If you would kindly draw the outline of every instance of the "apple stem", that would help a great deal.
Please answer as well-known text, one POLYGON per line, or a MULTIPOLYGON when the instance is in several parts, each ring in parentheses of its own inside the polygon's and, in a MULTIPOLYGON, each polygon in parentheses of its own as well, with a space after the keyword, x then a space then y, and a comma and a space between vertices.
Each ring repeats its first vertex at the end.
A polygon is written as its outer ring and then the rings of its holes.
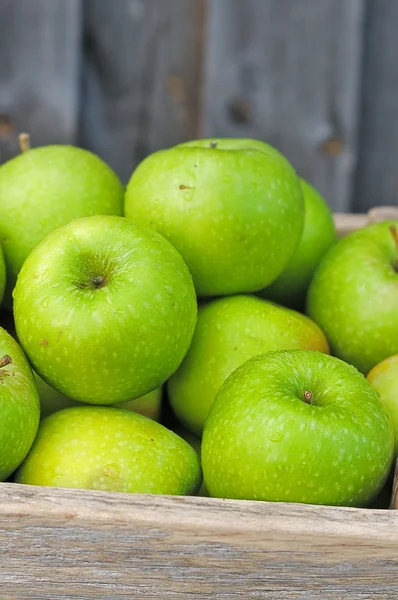
POLYGON ((27 133, 22 133, 18 135, 19 145, 21 153, 25 153, 31 149, 30 142, 30 135, 27 133))
POLYGON ((310 391, 305 391, 304 394, 304 401, 309 404, 312 404, 312 392, 310 391))
POLYGON ((2 368, 12 363, 12 360, 10 356, 8 355, 4 355, 4 356, 0 358, 0 368, 2 368))
POLYGON ((390 231, 393 237, 394 242, 395 246, 396 255, 395 258, 395 269, 398 273, 398 234, 397 229, 395 225, 391 225, 390 227, 390 231))

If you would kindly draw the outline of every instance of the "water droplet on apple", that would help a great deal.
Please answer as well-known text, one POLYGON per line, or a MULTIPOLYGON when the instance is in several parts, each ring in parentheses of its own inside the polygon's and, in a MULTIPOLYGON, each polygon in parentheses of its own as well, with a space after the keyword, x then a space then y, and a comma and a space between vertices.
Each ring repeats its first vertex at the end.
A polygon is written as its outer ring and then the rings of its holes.
POLYGON ((284 435, 280 432, 277 432, 273 434, 270 439, 271 439, 272 442, 281 442, 283 439, 284 435))
POLYGON ((49 301, 51 300, 47 297, 42 300, 41 305, 46 308, 49 306, 49 301))

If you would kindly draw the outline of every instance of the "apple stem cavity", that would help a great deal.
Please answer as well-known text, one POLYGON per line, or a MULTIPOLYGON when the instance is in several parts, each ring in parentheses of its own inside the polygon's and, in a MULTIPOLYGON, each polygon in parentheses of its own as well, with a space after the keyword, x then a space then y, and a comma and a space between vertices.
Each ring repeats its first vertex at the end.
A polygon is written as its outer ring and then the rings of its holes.
POLYGON ((312 404, 312 396, 313 398, 312 392, 307 390, 307 391, 304 392, 304 401, 308 404, 312 404))
POLYGON ((21 153, 23 153, 27 152, 31 149, 30 140, 30 135, 27 133, 21 133, 18 138, 19 142, 19 145, 21 153))
POLYGON ((104 286, 105 282, 105 277, 101 276, 94 276, 91 281, 92 281, 92 284, 95 289, 98 289, 104 286))
POLYGON ((104 287, 107 282, 107 280, 105 276, 100 275, 96 275, 91 277, 88 282, 80 282, 76 283, 76 286, 81 289, 87 289, 96 290, 101 288, 104 287))
POLYGON ((395 246, 395 250, 396 254, 394 264, 394 268, 397 273, 398 271, 398 234, 397 229, 395 225, 391 225, 390 228, 389 228, 393 238, 395 246))
POLYGON ((0 368, 2 368, 12 363, 12 358, 8 355, 4 355, 4 356, 0 358, 0 368))

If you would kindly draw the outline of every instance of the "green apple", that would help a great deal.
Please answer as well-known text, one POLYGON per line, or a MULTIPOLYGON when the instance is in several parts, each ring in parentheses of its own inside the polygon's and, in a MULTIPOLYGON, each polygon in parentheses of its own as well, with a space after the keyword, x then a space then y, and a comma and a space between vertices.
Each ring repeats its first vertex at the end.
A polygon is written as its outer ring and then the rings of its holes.
MULTIPOLYGON (((33 374, 40 402, 40 418, 43 419, 49 414, 70 406, 81 405, 81 404, 67 397, 49 386, 37 373, 33 371, 33 374)), ((0 327, 4 328, 16 341, 18 341, 15 329, 15 325, 12 314, 5 311, 0 311, 0 327)))
POLYGON ((195 326, 197 309, 194 287, 187 266, 173 246, 155 231, 138 227, 131 220, 114 216, 93 216, 76 220, 49 234, 31 253, 21 269, 14 292, 14 312, 17 335, 36 372, 52 387, 74 400, 96 404, 113 404, 137 398, 160 386, 178 367, 188 350, 195 326))
POLYGON ((161 416, 162 392, 162 387, 159 387, 136 399, 114 405, 123 409, 131 410, 156 421, 159 421, 161 416))
POLYGON ((81 403, 71 399, 56 390, 49 385, 35 372, 33 372, 40 402, 40 415, 42 420, 50 414, 72 406, 81 406, 81 403))
POLYGON ((295 502, 330 505, 367 506, 375 499, 386 481, 392 464, 394 445, 393 431, 389 416, 377 393, 360 373, 353 367, 336 358, 315 351, 294 350, 271 352, 255 357, 234 371, 221 388, 214 403, 205 427, 202 442, 202 464, 205 482, 211 496, 244 499, 295 502))
POLYGON ((201 470, 199 458, 190 445, 174 433, 152 420, 131 411, 108 407, 85 407, 67 408, 51 415, 42 421, 34 444, 26 459, 16 473, 16 482, 35 485, 140 493, 171 494, 179 495, 196 493, 201 484, 201 470))
MULTIPOLYGON (((201 438, 197 436, 185 428, 180 426, 173 430, 178 435, 183 439, 190 444, 190 446, 194 449, 200 459, 201 455, 201 438)), ((202 484, 196 495, 203 497, 208 497, 209 495, 204 482, 202 480, 202 484)))
POLYGON ((0 327, 0 481, 4 481, 20 464, 27 454, 35 438, 39 424, 40 412, 38 395, 31 368, 26 357, 18 344, 4 329, 0 327))
POLYGON ((100 158, 88 151, 73 146, 53 145, 29 150, 3 164, 0 168, 0 243, 3 247, 7 270, 6 304, 11 307, 11 292, 15 285, 18 272, 29 253, 49 232, 77 218, 99 214, 123 215, 124 188, 115 173, 100 158))
POLYGON ((299 179, 289 162, 277 150, 262 142, 245 139, 209 139, 190 142, 149 155, 134 171, 127 187, 125 199, 125 216, 140 224, 148 225, 166 237, 179 251, 190 269, 198 295, 209 296, 258 291, 273 281, 287 265, 298 245, 304 222, 304 203, 299 179))
POLYGON ((1 305, 3 298, 5 289, 6 279, 6 273, 5 266, 4 257, 1 245, 0 246, 0 305, 1 305))
MULTIPOLYGON (((40 403, 40 415, 42 419, 53 413, 68 407, 77 406, 82 406, 82 403, 74 400, 57 391, 45 382, 37 373, 33 371, 37 390, 39 395, 40 403)), ((132 410, 159 422, 161 416, 162 394, 162 387, 159 387, 136 399, 113 405, 122 408, 132 410)), ((4 311, 0 313, 0 327, 2 327, 16 339, 16 335, 15 326, 11 314, 4 311)))
MULTIPOLYGON (((57 391, 49 385, 33 370, 37 390, 39 395, 40 403, 40 415, 42 419, 53 413, 68 407, 77 406, 82 406, 82 403, 74 400, 57 391)), ((132 410, 159 422, 161 416, 162 394, 162 387, 159 387, 138 398, 113 405, 122 408, 132 410)), ((16 335, 15 326, 11 314, 4 311, 0 313, 0 327, 2 327, 16 339, 16 335)))
POLYGON ((280 276, 268 287, 263 290, 260 295, 281 304, 300 309, 304 308, 307 291, 315 270, 321 259, 329 248, 338 240, 332 212, 325 200, 309 183, 301 178, 301 183, 305 205, 305 212, 304 227, 301 239, 295 253, 287 266, 280 276))
MULTIPOLYGON (((45 418, 49 415, 66 408, 76 406, 83 406, 81 403, 70 398, 59 392, 50 386, 38 375, 34 372, 35 379, 40 401, 41 415, 41 419, 45 418)), ((139 398, 129 401, 115 404, 114 406, 134 411, 157 421, 160 419, 161 400, 162 394, 162 388, 157 388, 139 398)))
POLYGON ((329 348, 326 338, 318 326, 304 315, 254 296, 245 295, 217 299, 199 308, 197 325, 190 348, 180 367, 168 382, 168 389, 170 404, 179 420, 190 430, 201 436, 211 406, 220 387, 233 370, 254 356, 271 350, 303 348, 328 352, 329 348))
POLYGON ((366 375, 373 366, 390 356, 398 353, 398 290, 396 230, 398 223, 390 221, 374 224, 358 230, 339 240, 325 255, 316 271, 308 292, 307 303, 307 313, 324 331, 330 343, 332 353, 355 367, 366 375))
POLYGON ((394 355, 384 360, 373 368, 367 375, 367 379, 374 388, 380 395, 381 399, 386 407, 391 419, 395 436, 395 457, 398 458, 398 355, 394 355))

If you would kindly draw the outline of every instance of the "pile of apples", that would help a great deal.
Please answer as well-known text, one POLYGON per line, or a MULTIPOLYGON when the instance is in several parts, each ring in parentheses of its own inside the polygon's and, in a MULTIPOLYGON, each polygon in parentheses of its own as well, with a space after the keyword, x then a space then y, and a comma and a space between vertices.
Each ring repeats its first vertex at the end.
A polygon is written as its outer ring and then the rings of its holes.
POLYGON ((2 305, 0 335, 0 479, 26 484, 130 492, 169 494, 207 494, 216 497, 370 507, 390 479, 398 434, 398 222, 389 221, 367 226, 338 240, 331 211, 322 196, 297 174, 285 156, 262 141, 243 139, 201 139, 148 155, 133 173, 126 189, 112 170, 98 156, 77 147, 59 145, 30 149, 23 137, 23 152, 0 167, 0 301, 2 305), (161 401, 172 409, 175 421, 162 421, 161 401))

